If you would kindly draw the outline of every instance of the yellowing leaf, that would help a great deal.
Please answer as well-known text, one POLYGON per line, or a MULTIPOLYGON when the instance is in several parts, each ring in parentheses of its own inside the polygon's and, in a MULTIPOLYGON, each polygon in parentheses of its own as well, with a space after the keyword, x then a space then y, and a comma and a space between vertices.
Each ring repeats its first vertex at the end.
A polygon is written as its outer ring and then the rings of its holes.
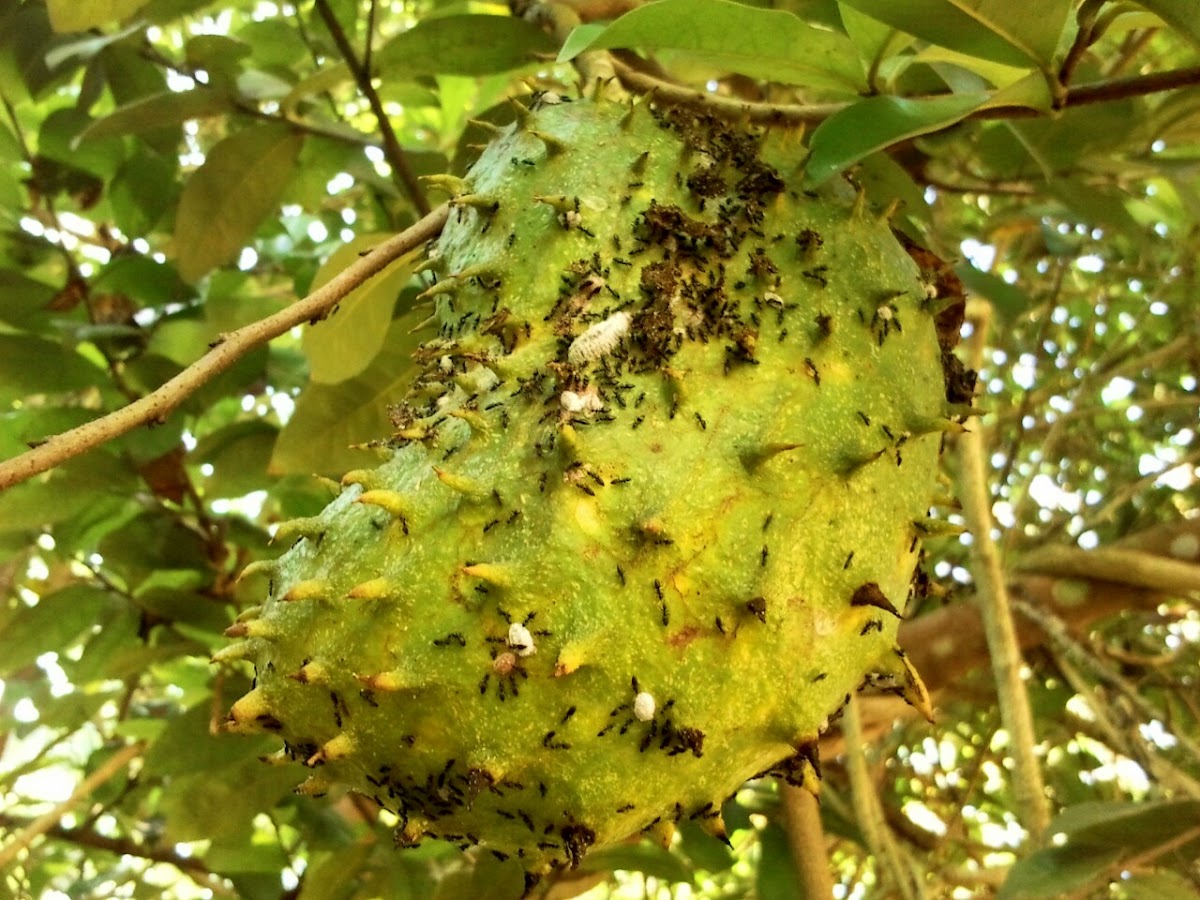
POLYGON ((365 370, 353 378, 334 384, 309 383, 297 399, 294 413, 278 437, 268 471, 272 475, 301 474, 321 474, 336 477, 347 470, 376 465, 379 459, 368 451, 349 449, 353 445, 388 436, 391 432, 386 406, 402 399, 421 369, 410 362, 412 354, 431 331, 413 333, 414 327, 424 316, 424 311, 409 311, 391 323, 381 351, 365 370))
POLYGON ((247 128, 221 141, 210 151, 204 164, 191 176, 182 192, 175 224, 175 248, 178 268, 184 280, 195 281, 217 266, 233 260, 266 218, 275 211, 283 191, 290 178, 304 137, 285 126, 270 124, 247 128))
MULTIPOLYGON (((383 346, 397 297, 411 276, 419 251, 414 251, 393 262, 381 272, 348 294, 329 317, 318 323, 305 326, 301 346, 309 361, 312 381, 333 384, 355 377, 367 368, 383 346)), ((314 290, 327 283, 367 251, 385 239, 387 235, 362 235, 334 251, 318 271, 312 286, 314 290)))
POLYGON ((147 0, 46 0, 51 24, 55 31, 62 33, 82 31, 125 19, 146 4, 147 0))

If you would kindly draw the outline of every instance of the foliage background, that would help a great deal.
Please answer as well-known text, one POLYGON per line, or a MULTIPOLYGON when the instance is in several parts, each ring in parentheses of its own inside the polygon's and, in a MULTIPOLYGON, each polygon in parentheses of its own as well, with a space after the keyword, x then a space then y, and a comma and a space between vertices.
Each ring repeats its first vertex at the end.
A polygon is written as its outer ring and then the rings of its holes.
MULTIPOLYGON (((732 849, 685 827, 671 849, 636 843, 594 853, 581 870, 544 885, 551 895, 801 897, 804 868, 828 861, 840 896, 1183 897, 1200 894, 1200 702, 1196 701, 1200 580, 1197 259, 1200 242, 1200 19, 1191 0, 907 0, 784 0, 738 4, 721 0, 574 0, 556 5, 384 0, 230 0, 0 0, 0 459, 146 395, 203 355, 218 337, 284 308, 430 208, 418 175, 465 169, 486 132, 470 120, 510 121, 507 99, 536 89, 571 92, 581 70, 669 99, 686 87, 778 127, 809 126, 812 181, 849 169, 880 207, 901 201, 895 224, 949 260, 971 294, 964 352, 979 368, 986 479, 949 454, 951 490, 987 497, 964 535, 932 540, 928 568, 944 589, 910 614, 905 636, 940 710, 932 726, 882 697, 865 697, 823 747, 822 839, 804 844, 792 805, 770 784, 751 784, 725 809, 732 849), (1034 728, 1031 750, 1056 822, 1040 835, 1012 762, 1021 742, 1002 722, 979 611, 995 599, 986 571, 991 542, 1013 601, 1034 728)), ((394 852, 386 819, 363 797, 304 798, 290 793, 304 772, 260 765, 272 742, 222 736, 218 725, 249 673, 208 663, 238 611, 256 603, 262 585, 235 580, 245 563, 274 554, 272 524, 319 510, 330 496, 320 479, 372 461, 356 444, 388 433, 386 403, 404 388, 420 279, 404 259, 344 299, 333 316, 257 347, 162 418, 0 493, 0 892, 19 897, 515 897, 514 873, 439 844, 394 852)))

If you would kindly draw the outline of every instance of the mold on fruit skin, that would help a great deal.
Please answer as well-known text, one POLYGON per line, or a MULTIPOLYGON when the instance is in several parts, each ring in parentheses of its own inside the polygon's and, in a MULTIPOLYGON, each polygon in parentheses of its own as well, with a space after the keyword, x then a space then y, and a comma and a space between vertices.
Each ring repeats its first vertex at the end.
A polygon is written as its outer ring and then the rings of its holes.
POLYGON ((661 838, 686 817, 721 837, 720 804, 748 778, 768 774, 813 787, 816 739, 850 694, 865 683, 882 684, 929 711, 921 681, 895 644, 935 483, 940 440, 950 416, 935 318, 920 272, 888 228, 845 184, 815 195, 797 190, 800 149, 786 138, 748 133, 691 111, 565 101, 526 111, 496 137, 464 179, 436 179, 456 206, 434 252, 430 290, 440 330, 416 355, 423 374, 393 408, 389 462, 344 478, 342 492, 321 515, 280 529, 292 546, 266 570, 272 591, 262 608, 229 629, 238 640, 217 657, 254 661, 257 685, 230 710, 229 729, 278 733, 287 756, 315 770, 304 793, 349 784, 399 816, 398 845, 434 836, 518 860, 530 874, 577 863, 589 848, 642 832, 661 838))

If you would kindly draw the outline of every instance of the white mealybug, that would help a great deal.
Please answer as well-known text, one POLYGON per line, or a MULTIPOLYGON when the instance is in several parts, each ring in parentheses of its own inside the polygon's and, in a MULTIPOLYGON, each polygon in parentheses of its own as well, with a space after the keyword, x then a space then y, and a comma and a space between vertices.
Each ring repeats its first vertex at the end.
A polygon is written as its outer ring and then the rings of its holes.
POLYGON ((637 694, 633 703, 633 713, 636 718, 641 721, 649 721, 654 717, 656 709, 656 703, 654 697, 647 692, 644 691, 637 694))
POLYGON ((592 326, 573 340, 568 349, 568 362, 577 365, 592 360, 611 352, 628 331, 632 320, 627 312, 621 311, 592 326))
POLYGON ((508 645, 518 656, 525 657, 536 653, 536 647, 531 633, 527 627, 520 623, 514 622, 509 627, 507 638, 508 645))
POLYGON ((885 321, 889 321, 893 319, 894 315, 894 309, 888 304, 882 304, 877 309, 877 314, 879 318, 885 321))
POLYGON ((564 411, 569 413, 586 412, 597 412, 603 409, 603 402, 594 388, 590 388, 581 393, 577 393, 573 391, 563 391, 560 397, 560 404, 564 411))

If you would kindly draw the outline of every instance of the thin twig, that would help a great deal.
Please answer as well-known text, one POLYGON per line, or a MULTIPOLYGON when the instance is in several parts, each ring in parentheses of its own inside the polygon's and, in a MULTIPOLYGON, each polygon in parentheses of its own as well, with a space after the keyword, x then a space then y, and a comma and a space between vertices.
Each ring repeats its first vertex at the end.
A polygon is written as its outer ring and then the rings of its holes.
POLYGON ((763 124, 781 124, 790 125, 815 124, 848 107, 849 103, 797 104, 782 104, 736 99, 693 88, 640 71, 613 53, 613 69, 623 85, 632 91, 643 94, 653 94, 654 98, 671 104, 688 105, 700 105, 726 116, 763 124))
MULTIPOLYGON (((632 91, 651 95, 668 103, 703 106, 725 116, 762 124, 816 125, 853 104, 848 102, 801 104, 784 104, 739 100, 696 89, 640 71, 614 55, 613 66, 622 83, 632 91)), ((1080 85, 1067 91, 1062 106, 1071 107, 1135 97, 1200 84, 1200 65, 1146 75, 1112 79, 1080 85)), ((990 106, 971 113, 965 119, 984 120, 1041 117, 1045 115, 1040 109, 1016 106, 990 106)), ((916 100, 950 96, 943 93, 909 98, 916 100)))
POLYGON ((0 491, 26 480, 142 425, 163 421, 176 407, 205 383, 231 366, 249 351, 307 321, 319 319, 350 292, 402 255, 436 236, 446 221, 448 207, 444 204, 409 228, 379 245, 310 295, 273 315, 227 334, 195 363, 149 394, 112 413, 50 438, 22 455, 0 463, 0 491))
MULTIPOLYGON (((220 877, 213 873, 200 858, 183 856, 168 849, 144 846, 128 838, 113 838, 85 828, 66 828, 60 825, 54 825, 45 832, 47 837, 84 847, 104 851, 117 855, 143 859, 149 862, 169 864, 190 877, 198 884, 219 896, 234 897, 234 893, 223 885, 220 877)), ((0 827, 14 830, 26 827, 33 822, 0 812, 0 827)))
POLYGON ((846 706, 842 725, 846 736, 846 768, 850 783, 857 822, 867 843, 867 848, 875 858, 879 881, 890 881, 905 900, 914 900, 916 893, 911 873, 907 871, 893 836, 884 818, 874 784, 870 776, 864 749, 865 742, 858 697, 854 696, 846 706))
POLYGON ((99 787, 122 772, 129 763, 143 752, 146 743, 138 742, 122 748, 78 784, 67 799, 59 803, 46 813, 32 821, 6 845, 0 851, 0 871, 13 861, 18 853, 38 837, 51 829, 79 802, 89 796, 99 787))
MULTIPOLYGON (((972 544, 973 574, 978 594, 977 602, 983 624, 996 685, 1001 720, 1010 737, 1015 803, 1021 821, 1036 847, 1046 838, 1050 815, 1042 774, 1034 749, 1036 739, 1028 695, 1020 673, 1023 664, 998 548, 991 535, 993 524, 986 459, 987 455, 981 431, 977 424, 959 437, 959 448, 962 466, 962 495, 964 514, 974 539, 972 544)), ((973 365, 981 363, 990 317, 990 307, 981 303, 977 314, 973 365)))
POLYGON ((787 838, 794 869, 803 888, 803 896, 813 898, 828 898, 833 896, 833 882, 818 801, 812 793, 804 788, 784 784, 780 786, 783 817, 783 827, 787 838))
POLYGON ((352 74, 360 91, 367 100, 376 119, 383 142, 383 151, 400 188, 408 194, 414 205, 422 216, 427 215, 430 210, 426 196, 409 164, 373 83, 370 72, 358 59, 345 32, 327 0, 316 0, 315 7, 352 74))

